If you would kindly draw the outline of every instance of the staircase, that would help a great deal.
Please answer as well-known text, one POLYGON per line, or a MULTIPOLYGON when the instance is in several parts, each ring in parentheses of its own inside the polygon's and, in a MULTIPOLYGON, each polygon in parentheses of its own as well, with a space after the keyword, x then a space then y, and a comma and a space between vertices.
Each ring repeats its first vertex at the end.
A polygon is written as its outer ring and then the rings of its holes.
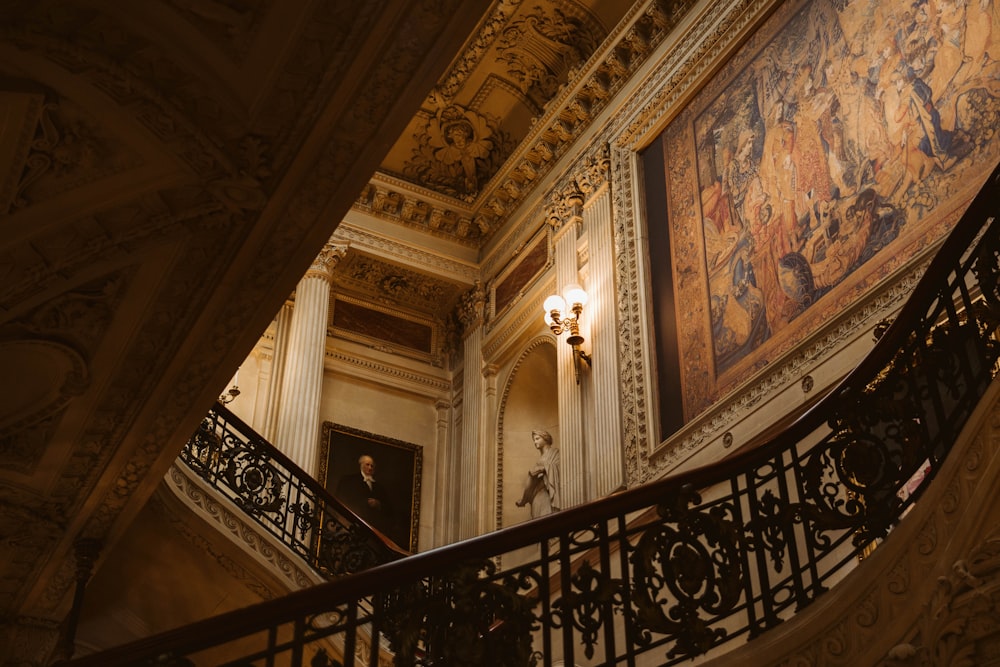
MULTIPOLYGON (((794 641, 785 629, 839 597, 829 591, 876 585, 856 569, 884 559, 903 533, 918 534, 907 514, 924 495, 944 504, 948 496, 935 479, 944 470, 961 469, 949 455, 995 402, 1000 316, 1000 228, 995 219, 1000 203, 1000 170, 994 173, 933 260, 910 299, 865 360, 825 398, 772 439, 725 461, 457 544, 398 559, 370 532, 358 541, 379 564, 343 569, 340 557, 315 565, 339 577, 331 582, 94 655, 63 663, 68 667, 135 665, 434 665, 440 667, 483 665, 675 665, 774 645, 772 636, 794 641)), ((322 551, 328 537, 355 530, 330 500, 307 494, 281 504, 292 510, 267 528, 310 558, 322 551), (341 516, 327 528, 323 517, 341 516)), ((235 419, 218 405, 184 454, 191 468, 225 481, 229 454, 217 420, 235 419)), ((919 664, 921 645, 935 631, 926 628, 891 650, 889 664, 919 664)), ((953 590, 983 581, 983 559, 967 563, 953 590)), ((248 513, 267 514, 267 495, 251 501, 238 482, 232 485, 248 513)), ((919 543, 902 545, 901 551, 923 549, 919 543)))

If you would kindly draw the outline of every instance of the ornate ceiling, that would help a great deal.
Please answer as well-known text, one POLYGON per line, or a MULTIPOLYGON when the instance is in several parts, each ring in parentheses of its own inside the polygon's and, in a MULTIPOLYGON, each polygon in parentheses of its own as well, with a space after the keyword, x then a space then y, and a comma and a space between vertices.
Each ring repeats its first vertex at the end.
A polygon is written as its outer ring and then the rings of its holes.
POLYGON ((228 378, 257 340, 386 155, 390 137, 399 136, 491 7, 486 0, 387 0, 314 2, 310 0, 172 0, 94 3, 81 0, 10 0, 0 4, 0 359, 4 382, 0 384, 0 646, 11 647, 50 641, 75 584, 74 546, 81 537, 108 545, 135 516, 228 378))
MULTIPOLYGON (((531 192, 536 179, 552 157, 544 139, 536 146, 525 146, 525 140, 537 140, 538 121, 565 89, 579 78, 585 66, 633 5, 613 0, 525 2, 508 0, 495 3, 486 19, 470 37, 463 52, 430 93, 380 165, 378 172, 354 207, 462 244, 479 248, 501 228, 507 216, 531 192)), ((578 128, 578 120, 564 115, 557 130, 571 136, 578 128)))
MULTIPOLYGON (((478 278, 484 251, 518 207, 539 198, 543 178, 672 24, 669 0, 636 4, 610 0, 280 0, 165 0, 95 3, 84 0, 9 0, 0 3, 0 361, 6 382, 0 383, 0 645, 5 631, 34 623, 45 633, 66 608, 74 579, 73 548, 79 537, 110 544, 139 511, 212 401, 253 346, 330 236, 350 246, 334 277, 334 299, 405 316, 411 327, 404 342, 431 363, 440 356, 443 328, 460 297, 478 278)), ((349 332, 374 324, 335 310, 331 326, 349 332)))
MULTIPOLYGON (((473 267, 487 244, 503 229, 511 214, 523 203, 539 196, 536 186, 561 152, 590 122, 590 114, 608 95, 608 88, 630 70, 627 63, 615 59, 629 50, 619 49, 594 72, 592 61, 634 6, 614 0, 524 2, 517 0, 496 2, 405 128, 353 205, 360 220, 372 219, 419 234, 416 243, 436 254, 457 259, 470 258, 473 267), (573 86, 582 87, 571 100, 565 92, 573 86)), ((433 288, 450 296, 431 303, 416 304, 370 284, 354 291, 340 280, 334 289, 356 298, 376 297, 405 310, 413 310, 443 326, 456 304, 454 289, 466 290, 479 276, 474 271, 442 280, 433 288)), ((402 266, 420 265, 408 256, 402 266)), ((649 35, 638 29, 635 35, 649 35)))

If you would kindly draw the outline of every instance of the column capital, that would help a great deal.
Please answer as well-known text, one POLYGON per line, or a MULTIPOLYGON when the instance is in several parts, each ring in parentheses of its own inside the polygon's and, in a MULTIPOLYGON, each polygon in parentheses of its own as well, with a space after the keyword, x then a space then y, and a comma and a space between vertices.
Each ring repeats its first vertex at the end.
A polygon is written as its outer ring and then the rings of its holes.
POLYGON ((553 190, 545 207, 545 218, 547 223, 558 231, 573 222, 579 223, 585 207, 590 199, 609 183, 611 171, 611 153, 610 144, 604 143, 576 165, 575 170, 568 178, 561 187, 557 187, 553 190))
POLYGON ((583 204, 585 199, 585 194, 576 179, 572 179, 562 190, 555 190, 551 193, 545 209, 545 220, 558 233, 575 223, 578 225, 582 223, 583 204))
POLYGON ((313 262, 303 278, 314 277, 322 278, 328 282, 332 281, 332 273, 334 269, 344 257, 349 249, 349 243, 334 243, 328 242, 313 261, 313 262))
POLYGON ((461 296, 457 309, 458 318, 464 328, 463 335, 465 335, 478 324, 482 322, 484 314, 484 310, 486 302, 486 292, 481 281, 476 280, 473 286, 461 296))
POLYGON ((588 197, 592 197, 610 181, 611 167, 610 146, 606 143, 587 158, 576 178, 580 188, 588 197))

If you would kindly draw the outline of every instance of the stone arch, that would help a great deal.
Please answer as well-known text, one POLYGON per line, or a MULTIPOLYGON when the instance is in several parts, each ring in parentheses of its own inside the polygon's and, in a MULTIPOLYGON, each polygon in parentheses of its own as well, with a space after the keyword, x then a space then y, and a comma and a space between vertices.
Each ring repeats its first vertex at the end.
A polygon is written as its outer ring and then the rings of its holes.
POLYGON ((526 520, 529 516, 527 508, 516 508, 515 503, 523 489, 523 479, 529 466, 535 462, 537 455, 531 443, 530 432, 536 428, 547 429, 559 443, 558 396, 555 341, 552 337, 543 335, 528 342, 513 365, 507 378, 499 402, 496 429, 496 528, 526 520))

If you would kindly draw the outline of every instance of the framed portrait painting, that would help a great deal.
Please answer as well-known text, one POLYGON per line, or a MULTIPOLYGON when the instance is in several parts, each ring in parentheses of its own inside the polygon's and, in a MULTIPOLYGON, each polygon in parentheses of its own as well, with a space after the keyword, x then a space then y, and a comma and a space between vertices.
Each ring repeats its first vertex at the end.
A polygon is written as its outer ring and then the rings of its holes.
POLYGON ((329 422, 323 422, 319 479, 329 492, 401 547, 411 552, 417 552, 422 468, 422 446, 329 422), (362 458, 370 461, 372 482, 367 485, 362 473, 362 458))

